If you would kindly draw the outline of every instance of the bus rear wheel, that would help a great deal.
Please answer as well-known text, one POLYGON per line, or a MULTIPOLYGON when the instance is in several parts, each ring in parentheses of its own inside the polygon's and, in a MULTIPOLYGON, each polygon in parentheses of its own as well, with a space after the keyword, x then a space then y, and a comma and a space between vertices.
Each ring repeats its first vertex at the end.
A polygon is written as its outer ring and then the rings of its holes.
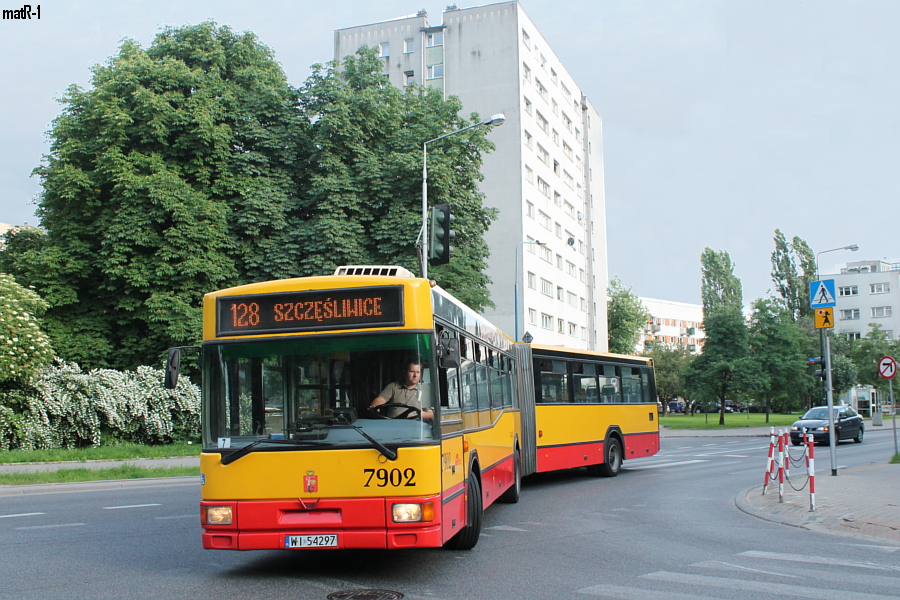
POLYGON ((587 468, 588 474, 595 477, 615 477, 621 470, 623 459, 622 447, 618 439, 613 437, 608 439, 605 443, 605 459, 604 463, 595 465, 589 465, 587 468))
POLYGON ((482 521, 483 505, 480 486, 478 479, 474 473, 471 471, 468 477, 467 504, 467 523, 459 532, 445 544, 445 548, 457 550, 468 550, 474 548, 479 540, 482 521))

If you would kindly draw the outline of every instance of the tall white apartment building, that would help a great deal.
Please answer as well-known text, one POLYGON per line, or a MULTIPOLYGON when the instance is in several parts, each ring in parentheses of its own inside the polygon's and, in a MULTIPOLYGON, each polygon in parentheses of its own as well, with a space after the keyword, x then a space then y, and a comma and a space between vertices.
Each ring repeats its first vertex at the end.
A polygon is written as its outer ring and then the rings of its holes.
POLYGON ((854 339, 864 338, 872 329, 872 324, 881 325, 881 329, 888 334, 889 339, 896 340, 900 334, 900 263, 876 260, 847 263, 838 273, 833 275, 823 274, 820 279, 834 279, 835 285, 836 305, 834 311, 835 324, 834 333, 854 339))
POLYGON ((649 311, 651 316, 640 335, 636 353, 641 353, 655 345, 661 345, 674 347, 680 344, 693 354, 699 354, 702 350, 705 339, 705 333, 702 328, 703 324, 703 310, 702 305, 647 298, 640 298, 643 305, 649 311))
POLYGON ((485 237, 491 252, 486 273, 491 278, 490 295, 497 308, 486 311, 485 316, 510 335, 515 333, 515 287, 519 286, 519 338, 530 332, 536 343, 600 350, 608 348, 606 306, 607 256, 601 118, 517 1, 471 8, 446 7, 439 25, 430 25, 426 11, 411 16, 335 31, 335 58, 342 59, 364 45, 378 48, 385 64, 384 71, 394 86, 402 88, 412 83, 433 87, 461 99, 464 115, 475 112, 485 119, 497 113, 505 113, 506 123, 489 134, 497 149, 484 157, 482 190, 486 206, 499 209, 499 216, 485 237))

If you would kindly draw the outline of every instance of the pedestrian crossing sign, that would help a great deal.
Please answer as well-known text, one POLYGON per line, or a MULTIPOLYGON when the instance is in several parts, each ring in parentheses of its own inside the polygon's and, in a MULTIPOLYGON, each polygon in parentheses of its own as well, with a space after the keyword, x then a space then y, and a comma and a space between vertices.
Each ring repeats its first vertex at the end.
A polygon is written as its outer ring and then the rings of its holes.
POLYGON ((835 293, 835 283, 833 279, 828 280, 814 281, 809 283, 810 295, 810 307, 814 309, 832 307, 836 306, 835 293))
POLYGON ((833 307, 827 307, 825 308, 819 308, 815 310, 814 315, 815 329, 834 328, 833 307))

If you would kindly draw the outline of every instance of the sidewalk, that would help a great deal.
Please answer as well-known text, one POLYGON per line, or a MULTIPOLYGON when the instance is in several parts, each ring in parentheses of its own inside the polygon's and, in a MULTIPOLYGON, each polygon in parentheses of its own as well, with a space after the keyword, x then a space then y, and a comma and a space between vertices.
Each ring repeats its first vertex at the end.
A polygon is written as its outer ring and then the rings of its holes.
MULTIPOLYGON (((900 544, 900 465, 875 465, 839 471, 837 476, 832 476, 828 470, 821 470, 822 462, 816 462, 819 466, 815 479, 815 512, 810 511, 810 497, 808 485, 800 491, 795 491, 786 481, 784 485, 784 503, 779 502, 778 481, 770 481, 766 494, 762 494, 762 485, 745 490, 735 498, 735 504, 741 511, 761 519, 792 526, 843 535, 863 535, 900 544)), ((769 437, 769 426, 712 431, 700 430, 675 430, 661 429, 661 438, 686 437, 769 437)), ((796 487, 802 486, 807 480, 805 467, 793 469, 792 481, 796 487)), ((760 476, 762 481, 765 465, 761 465, 760 476)), ((817 458, 821 461, 823 456, 817 448, 817 458)))

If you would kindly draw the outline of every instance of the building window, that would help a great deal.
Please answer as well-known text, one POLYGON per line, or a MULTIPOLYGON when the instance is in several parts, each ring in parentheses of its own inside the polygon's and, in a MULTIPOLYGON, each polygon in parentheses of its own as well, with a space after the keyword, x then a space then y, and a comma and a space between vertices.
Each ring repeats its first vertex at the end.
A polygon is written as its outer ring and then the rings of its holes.
POLYGON ((537 324, 537 311, 534 309, 529 309, 528 312, 528 319, 530 324, 535 325, 537 324))
POLYGON ((562 301, 564 301, 565 297, 565 291, 563 287, 559 286, 557 286, 556 291, 556 296, 557 300, 562 301))
POLYGON ((552 263, 552 257, 553 255, 549 248, 545 245, 541 245, 539 253, 540 258, 548 263, 552 263))
POLYGON ((560 172, 561 170, 560 163, 554 159, 553 164, 553 171, 555 175, 560 176, 560 172))
POLYGON ((380 44, 380 56, 383 57, 389 57, 390 55, 390 49, 388 41, 380 44))
POLYGON ((427 34, 426 39, 426 46, 428 47, 443 46, 443 34, 444 33, 440 32, 435 33, 427 34))
POLYGON ((540 192, 544 195, 549 198, 550 196, 550 187, 548 183, 541 178, 539 176, 537 179, 537 185, 540 192))
POLYGON ((431 66, 427 67, 427 78, 430 79, 442 78, 444 75, 444 64, 438 64, 431 66))
POLYGON ((858 286, 845 286, 839 287, 839 296, 842 297, 854 296, 858 295, 858 286))
POLYGON ((561 255, 557 254, 556 257, 556 267, 561 270, 563 269, 563 259, 561 255))
POLYGON ((567 301, 569 305, 573 307, 577 307, 577 299, 578 299, 577 295, 571 292, 567 292, 567 301))
POLYGON ((567 274, 573 276, 573 278, 576 274, 576 266, 572 263, 567 261, 566 264, 567 268, 566 269, 567 274))
POLYGON ((578 335, 578 327, 575 323, 569 322, 568 325, 569 330, 568 332, 570 336, 575 337, 578 335))
POLYGON ((883 306, 881 307, 871 307, 871 316, 874 318, 892 317, 892 306, 883 306))
POLYGON ((410 53, 414 52, 414 39, 408 39, 404 40, 404 53, 410 53))
POLYGON ((840 311, 840 318, 843 320, 858 320, 860 317, 860 309, 844 309, 840 311))
POLYGON ((525 108, 525 112, 529 115, 532 115, 532 102, 526 97, 524 97, 525 108))
POLYGON ((526 202, 526 213, 528 217, 534 218, 534 206, 531 202, 527 201, 526 202))
POLYGON ((527 148, 532 149, 533 147, 533 138, 531 134, 526 130, 524 132, 525 140, 525 144, 527 148))
POLYGON ((844 334, 848 340, 860 340, 862 336, 860 332, 844 332, 844 334))
POLYGON ((539 95, 544 101, 548 101, 548 94, 547 90, 541 82, 535 77, 535 84, 539 95))
POLYGON ((533 170, 527 165, 525 165, 525 178, 528 183, 533 183, 533 170))
POLYGON ((562 114, 563 121, 568 131, 572 132, 572 121, 564 111, 562 114))
POLYGON ((870 294, 878 294, 889 293, 891 290, 890 283, 875 283, 870 285, 870 294))
POLYGON ((553 143, 557 145, 557 147, 560 143, 560 138, 559 134, 556 129, 552 129, 552 133, 551 136, 553 143))
POLYGON ((533 272, 528 272, 527 275, 527 284, 529 289, 536 289, 536 276, 533 272))
POLYGON ((562 206, 562 202, 563 202, 561 195, 559 192, 554 191, 554 202, 556 206, 562 206))
POLYGON ((554 231, 557 238, 562 239, 562 228, 560 224, 555 222, 554 226, 555 230, 554 231))
POLYGON ((531 49, 531 42, 529 34, 523 29, 522 32, 522 41, 526 48, 531 49))
POLYGON ((539 126, 544 132, 549 134, 549 123, 545 117, 539 112, 541 111, 536 111, 536 118, 539 126))
POLYGON ((539 222, 541 226, 549 231, 551 227, 550 222, 551 224, 550 217, 542 211, 538 211, 539 217, 539 222))
POLYGON ((525 63, 523 61, 523 78, 524 82, 530 82, 531 80, 531 70, 529 66, 525 63))
POLYGON ((557 333, 562 334, 564 333, 565 322, 564 319, 558 318, 557 321, 557 333))
POLYGON ((553 317, 545 313, 541 313, 541 328, 548 330, 552 330, 553 322, 553 317))
MULTIPOLYGON (((567 143, 563 142, 563 147, 564 153, 569 160, 573 160, 573 151, 572 149, 567 143)), ((580 158, 579 161, 580 163, 580 158)))
POLYGON ((559 108, 557 103, 554 99, 551 102, 551 109, 554 115, 558 115, 559 108))
POLYGON ((540 160, 545 164, 549 165, 549 160, 550 160, 548 151, 539 144, 537 144, 537 153, 540 160))
POLYGON ((406 86, 410 85, 415 82, 414 81, 414 72, 412 71, 408 71, 404 72, 404 85, 406 86))
POLYGON ((575 215, 574 206, 572 205, 567 201, 565 201, 564 204, 564 210, 566 214, 574 219, 575 215))
POLYGON ((562 90, 567 102, 571 101, 572 100, 571 93, 567 87, 563 84, 562 83, 561 88, 562 90))

